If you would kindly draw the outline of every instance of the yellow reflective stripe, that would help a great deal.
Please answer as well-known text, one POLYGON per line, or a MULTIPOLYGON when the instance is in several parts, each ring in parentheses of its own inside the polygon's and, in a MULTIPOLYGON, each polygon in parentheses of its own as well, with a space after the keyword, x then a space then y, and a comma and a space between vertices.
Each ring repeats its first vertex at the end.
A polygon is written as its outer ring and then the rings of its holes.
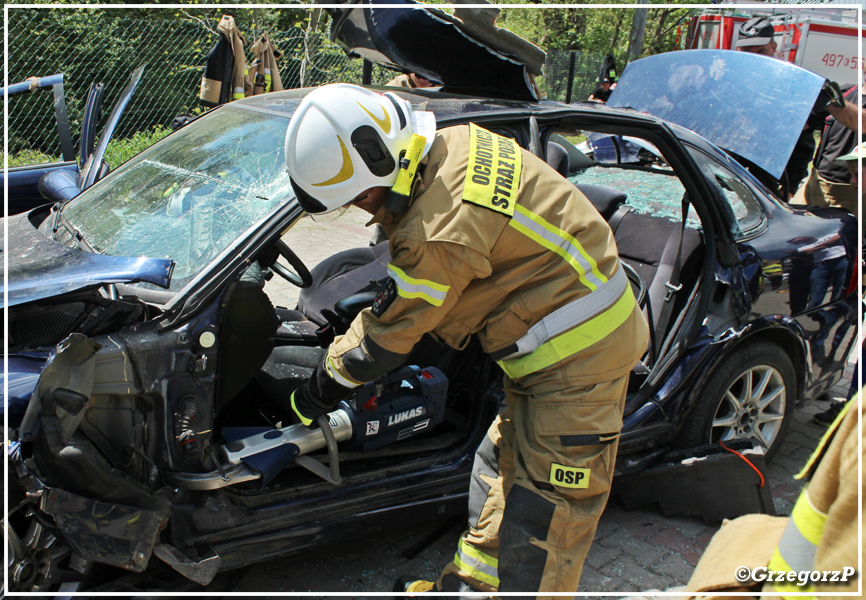
POLYGON ((613 306, 599 315, 556 337, 543 344, 530 354, 514 359, 497 361, 508 377, 516 379, 550 366, 597 343, 618 328, 631 314, 635 305, 634 295, 628 288, 613 306))
MULTIPOLYGON (((791 600, 798 598, 801 600, 811 598, 811 596, 803 596, 799 594, 814 592, 810 583, 802 586, 798 585, 794 582, 784 581, 778 581, 774 580, 767 583, 771 588, 778 592, 780 596, 786 600, 791 600), (789 593, 797 595, 785 595, 789 593)), ((774 571, 797 572, 792 569, 781 555, 777 546, 767 566, 767 571, 774 571)))
POLYGON ((791 517, 791 522, 795 524, 802 536, 812 544, 817 546, 820 542, 827 519, 827 515, 814 507, 809 499, 807 489, 801 493, 793 509, 791 517))
POLYGON ((809 571, 813 570, 818 546, 806 538, 793 519, 790 519, 776 547, 780 557, 785 563, 789 569, 796 572, 809 571))
POLYGON ((449 290, 450 286, 445 285, 424 279, 418 279, 408 276, 404 271, 390 263, 387 265, 387 271, 390 277, 394 280, 397 287, 398 295, 405 298, 420 298, 437 307, 443 304, 449 290))
POLYGON ((233 91, 233 99, 237 99, 244 98, 245 96, 245 92, 243 87, 238 87, 240 88, 234 88, 233 91))
POLYGON ((537 243, 561 256, 567 262, 578 272, 580 281, 587 287, 593 291, 608 280, 599 270, 596 261, 585 250, 578 240, 567 232, 549 223, 541 217, 518 205, 514 217, 509 221, 510 225, 537 243))
POLYGON ((295 399, 295 394, 297 390, 292 392, 290 398, 291 406, 293 410, 298 417, 305 426, 310 426, 314 422, 310 419, 303 416, 296 406, 295 399))
POLYGON ((823 436, 816 449, 812 454, 804 467, 795 477, 795 479, 801 479, 807 475, 815 464, 823 454, 826 448, 840 424, 842 420, 849 410, 851 406, 857 404, 859 398, 855 397, 848 401, 823 436))
POLYGON ((454 561, 456 566, 470 577, 495 587, 499 587, 500 582, 498 576, 498 559, 482 552, 473 547, 461 539, 458 545, 458 551, 455 555, 454 561))
POLYGON ((330 355, 328 358, 328 368, 330 374, 335 381, 344 387, 352 389, 360 386, 361 384, 345 377, 338 371, 330 355))
POLYGON ((272 83, 272 77, 270 74, 269 70, 266 70, 264 77, 265 81, 264 89, 265 93, 269 92, 271 91, 272 83))

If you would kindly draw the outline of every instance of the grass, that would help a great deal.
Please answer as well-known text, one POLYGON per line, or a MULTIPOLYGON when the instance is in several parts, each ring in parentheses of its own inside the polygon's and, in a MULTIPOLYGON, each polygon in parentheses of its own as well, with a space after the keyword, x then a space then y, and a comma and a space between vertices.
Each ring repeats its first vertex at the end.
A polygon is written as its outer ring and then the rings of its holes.
MULTIPOLYGON (((123 139, 114 139, 110 141, 106 150, 105 159, 113 170, 134 156, 152 145, 170 133, 170 128, 157 125, 149 130, 135 133, 132 137, 123 139)), ((25 149, 9 156, 9 168, 15 167, 54 162, 62 160, 59 156, 52 156, 36 150, 25 149)), ((6 156, 0 153, 0 160, 4 160, 6 156)))
POLYGON ((143 131, 135 133, 131 138, 121 139, 115 139, 110 141, 106 150, 105 159, 113 170, 134 156, 157 142, 171 132, 170 128, 157 125, 150 130, 143 131))

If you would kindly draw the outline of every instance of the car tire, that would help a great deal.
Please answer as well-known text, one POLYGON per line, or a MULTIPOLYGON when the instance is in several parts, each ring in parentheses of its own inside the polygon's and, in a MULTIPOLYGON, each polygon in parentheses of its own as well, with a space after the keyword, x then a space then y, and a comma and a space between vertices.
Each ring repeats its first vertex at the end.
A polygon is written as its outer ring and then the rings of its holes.
POLYGON ((797 389, 795 371, 791 360, 781 347, 769 341, 755 341, 735 350, 718 365, 696 394, 696 404, 686 419, 677 439, 677 446, 688 447, 740 438, 756 438, 765 448, 765 460, 768 464, 778 451, 792 418, 797 389))

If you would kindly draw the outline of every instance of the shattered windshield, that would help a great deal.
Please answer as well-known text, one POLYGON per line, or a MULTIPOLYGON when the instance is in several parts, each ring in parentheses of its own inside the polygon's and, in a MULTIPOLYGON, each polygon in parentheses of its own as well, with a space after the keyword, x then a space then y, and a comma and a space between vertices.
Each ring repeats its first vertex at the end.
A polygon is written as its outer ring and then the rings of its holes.
POLYGON ((100 182, 81 194, 63 210, 62 217, 83 234, 88 243, 99 253, 116 256, 164 258, 176 261, 170 289, 179 290, 244 232, 270 214, 283 203, 294 197, 284 163, 284 139, 289 117, 226 106, 208 114, 137 156, 100 182))

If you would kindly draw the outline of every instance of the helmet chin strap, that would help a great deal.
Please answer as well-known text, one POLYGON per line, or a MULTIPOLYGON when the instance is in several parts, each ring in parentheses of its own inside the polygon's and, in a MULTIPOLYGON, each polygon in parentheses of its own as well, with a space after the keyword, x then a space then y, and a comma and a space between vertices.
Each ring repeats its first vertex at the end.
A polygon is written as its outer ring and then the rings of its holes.
POLYGON ((427 139, 423 136, 414 133, 406 150, 401 152, 398 173, 395 183, 389 191, 385 201, 385 208, 390 211, 402 215, 408 210, 412 185, 416 175, 419 164, 424 155, 424 151, 427 139))

